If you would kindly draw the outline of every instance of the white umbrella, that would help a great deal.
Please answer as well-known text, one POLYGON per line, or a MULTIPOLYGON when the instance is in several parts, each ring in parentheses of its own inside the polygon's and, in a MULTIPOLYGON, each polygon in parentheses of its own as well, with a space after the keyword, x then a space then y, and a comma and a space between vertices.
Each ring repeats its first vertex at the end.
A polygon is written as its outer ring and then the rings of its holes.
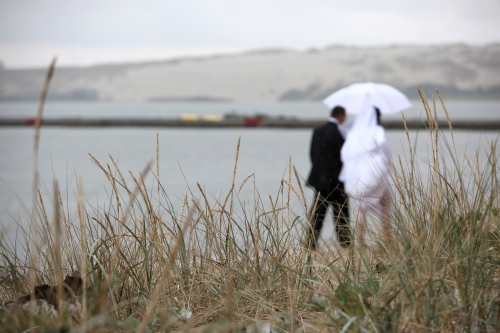
POLYGON ((335 92, 323 100, 323 103, 331 109, 336 106, 341 106, 345 108, 347 113, 354 114, 361 112, 365 103, 378 107, 382 114, 396 113, 412 106, 412 105, 406 96, 401 92, 395 88, 387 84, 367 82, 352 84, 335 92))

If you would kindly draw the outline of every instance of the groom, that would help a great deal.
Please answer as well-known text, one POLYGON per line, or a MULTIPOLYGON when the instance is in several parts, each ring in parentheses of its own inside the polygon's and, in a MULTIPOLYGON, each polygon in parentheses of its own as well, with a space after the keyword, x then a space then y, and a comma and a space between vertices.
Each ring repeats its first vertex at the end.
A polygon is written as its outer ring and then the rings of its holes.
POLYGON ((312 164, 312 168, 309 176, 307 182, 316 192, 315 200, 309 214, 310 225, 308 229, 307 246, 311 249, 316 249, 318 240, 319 239, 324 219, 330 205, 332 205, 334 210, 334 220, 338 241, 342 247, 348 247, 351 243, 351 233, 349 225, 349 220, 348 197, 344 190, 344 185, 338 179, 342 166, 340 154, 341 149, 344 142, 344 136, 339 128, 346 118, 346 113, 344 108, 337 106, 331 110, 331 116, 328 122, 314 129, 310 150, 310 157, 312 164))

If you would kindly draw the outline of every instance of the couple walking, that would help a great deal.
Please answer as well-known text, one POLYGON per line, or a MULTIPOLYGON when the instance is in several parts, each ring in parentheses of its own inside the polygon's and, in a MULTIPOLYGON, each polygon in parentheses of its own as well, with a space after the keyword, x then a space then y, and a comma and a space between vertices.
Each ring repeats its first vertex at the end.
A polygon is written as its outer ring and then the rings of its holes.
POLYGON ((387 238, 391 237, 389 222, 389 205, 393 184, 391 172, 391 164, 390 151, 385 138, 385 132, 380 123, 380 113, 378 109, 368 105, 358 114, 348 135, 345 134, 342 125, 346 118, 346 112, 344 108, 337 106, 331 110, 331 116, 328 122, 314 129, 310 150, 310 156, 312 167, 307 183, 316 191, 315 200, 309 214, 310 224, 307 237, 307 245, 312 249, 316 249, 325 217, 329 207, 333 205, 335 230, 341 247, 348 247, 354 242, 349 222, 349 214, 348 197, 350 196, 357 202, 358 208, 356 227, 358 242, 364 244, 366 225, 366 213, 370 210, 377 210, 381 218, 383 235, 387 238))

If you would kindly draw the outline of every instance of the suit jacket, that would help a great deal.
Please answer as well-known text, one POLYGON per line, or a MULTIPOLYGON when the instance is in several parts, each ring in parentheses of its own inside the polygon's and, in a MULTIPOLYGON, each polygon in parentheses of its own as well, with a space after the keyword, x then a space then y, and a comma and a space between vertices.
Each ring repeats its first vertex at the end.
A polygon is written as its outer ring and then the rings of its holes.
POLYGON ((340 151, 344 143, 344 139, 341 134, 336 123, 328 122, 327 123, 315 128, 313 133, 310 150, 310 157, 312 164, 312 168, 307 181, 309 186, 311 186, 318 191, 323 190, 331 191, 342 184, 338 179, 342 166, 340 151))

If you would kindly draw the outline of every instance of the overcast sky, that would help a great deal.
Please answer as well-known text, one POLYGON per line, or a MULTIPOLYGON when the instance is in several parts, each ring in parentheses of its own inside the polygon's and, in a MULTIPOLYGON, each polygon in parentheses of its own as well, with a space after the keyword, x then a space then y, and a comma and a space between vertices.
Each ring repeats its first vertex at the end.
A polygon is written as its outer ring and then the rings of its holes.
POLYGON ((294 49, 321 48, 335 44, 358 46, 383 46, 393 44, 420 44, 463 43, 478 45, 500 42, 500 0, 302 0, 182 0, 168 1, 140 0, 136 1, 116 0, 0 0, 0 59, 6 68, 35 67, 46 66, 54 55, 58 55, 58 64, 83 66, 92 64, 164 59, 186 55, 199 55, 236 52, 267 48, 287 48, 294 49))

